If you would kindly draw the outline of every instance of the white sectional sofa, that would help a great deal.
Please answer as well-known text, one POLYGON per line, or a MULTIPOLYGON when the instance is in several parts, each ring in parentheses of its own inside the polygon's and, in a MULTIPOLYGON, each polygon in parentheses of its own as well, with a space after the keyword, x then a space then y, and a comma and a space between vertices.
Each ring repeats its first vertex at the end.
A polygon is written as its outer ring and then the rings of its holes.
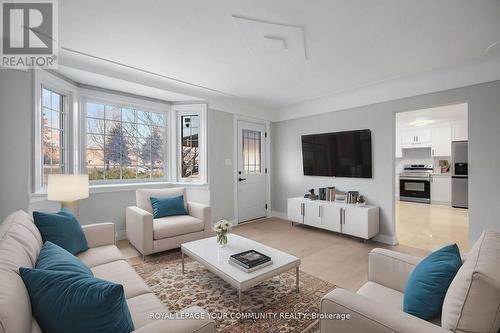
MULTIPOLYGON (((215 324, 203 309, 196 307, 188 308, 182 311, 190 313, 196 312, 198 317, 205 317, 201 319, 152 319, 151 314, 158 313, 165 314, 169 312, 136 272, 127 262, 115 244, 115 230, 113 222, 82 226, 90 249, 77 256, 92 270, 95 277, 123 285, 130 313, 137 333, 179 333, 183 332, 211 333, 215 332, 215 324)), ((21 210, 11 214, 0 226, 0 333, 40 333, 41 329, 32 315, 29 295, 19 274, 19 267, 33 268, 35 264, 42 245, 42 238, 30 215, 21 210)))

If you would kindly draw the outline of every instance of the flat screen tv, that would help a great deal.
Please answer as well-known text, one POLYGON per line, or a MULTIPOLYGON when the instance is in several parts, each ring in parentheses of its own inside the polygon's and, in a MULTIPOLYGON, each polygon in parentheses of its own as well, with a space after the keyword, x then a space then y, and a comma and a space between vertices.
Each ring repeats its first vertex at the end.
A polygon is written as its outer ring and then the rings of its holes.
POLYGON ((372 162, 371 131, 368 129, 360 130, 307 135, 302 135, 303 175, 317 176, 340 177, 367 178, 372 178, 372 162))

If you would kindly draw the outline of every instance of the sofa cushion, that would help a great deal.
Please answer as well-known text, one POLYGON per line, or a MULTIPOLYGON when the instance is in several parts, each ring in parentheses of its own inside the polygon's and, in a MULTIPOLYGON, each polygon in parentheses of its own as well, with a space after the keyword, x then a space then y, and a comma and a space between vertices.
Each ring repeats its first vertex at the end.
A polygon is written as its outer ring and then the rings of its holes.
POLYGON ((442 312, 442 327, 455 332, 489 332, 496 333, 500 327, 500 233, 493 231, 485 231, 476 242, 467 256, 467 258, 452 282, 445 297, 442 312))
POLYGON ((370 299, 375 302, 379 302, 385 306, 390 307, 397 310, 401 310, 403 306, 403 293, 393 289, 384 286, 374 282, 369 281, 362 286, 357 292, 357 293, 370 299))
POLYGON ((124 260, 120 260, 97 266, 91 268, 95 277, 123 285, 125 292, 125 296, 127 299, 132 297, 151 292, 150 288, 145 283, 133 268, 124 260))
POLYGON ((204 230, 204 222, 197 218, 193 217, 189 215, 180 215, 178 216, 171 216, 162 218, 154 219, 153 224, 153 237, 155 240, 173 237, 181 235, 195 232, 204 230))
POLYGON ((60 246, 69 252, 75 255, 88 249, 88 245, 84 234, 80 224, 76 217, 67 209, 64 209, 57 213, 33 212, 34 221, 42 236, 43 242, 49 241, 60 246))
POLYGON ((152 318, 151 319, 151 315, 155 316, 156 312, 159 316, 165 315, 169 313, 165 307, 158 299, 154 294, 150 293, 144 294, 127 299, 128 306, 130 311, 135 328, 137 329, 153 321, 158 320, 158 317, 152 318))
POLYGON ((78 258, 59 246, 49 241, 44 243, 41 249, 39 256, 38 256, 35 268, 39 269, 68 272, 74 272, 84 274, 89 276, 93 276, 91 270, 78 258))
POLYGON ((20 268, 20 273, 29 292, 33 312, 43 332, 60 333, 72 332, 77 333, 97 332, 106 333, 130 333, 134 328, 133 324, 124 295, 123 286, 91 277, 80 273, 52 271, 38 269, 20 268))
POLYGON ((107 245, 88 249, 88 250, 78 254, 78 258, 84 262, 84 264, 91 268, 100 265, 119 260, 124 260, 124 257, 118 248, 114 245, 107 245))
POLYGON ((163 198, 170 197, 176 197, 182 195, 184 196, 184 205, 187 211, 186 193, 185 188, 181 187, 175 188, 153 189, 140 189, 136 190, 136 205, 140 208, 152 214, 153 214, 153 209, 151 204, 150 197, 159 197, 163 198))
POLYGON ((425 320, 431 319, 439 315, 441 311, 445 295, 450 285, 462 263, 459 250, 457 244, 452 244, 433 252, 419 263, 415 268, 409 277, 405 287, 403 302, 403 311, 410 314, 425 320))
POLYGON ((29 297, 27 290, 19 274, 19 267, 34 267, 40 250, 42 245, 42 239, 38 230, 34 224, 31 216, 22 211, 18 211, 9 215, 0 226, 0 332, 32 332, 33 322, 29 297))
POLYGON ((161 198, 154 197, 150 197, 151 204, 153 209, 153 214, 154 218, 159 218, 171 216, 184 215, 188 214, 186 209, 184 205, 184 196, 180 194, 180 196, 161 198))

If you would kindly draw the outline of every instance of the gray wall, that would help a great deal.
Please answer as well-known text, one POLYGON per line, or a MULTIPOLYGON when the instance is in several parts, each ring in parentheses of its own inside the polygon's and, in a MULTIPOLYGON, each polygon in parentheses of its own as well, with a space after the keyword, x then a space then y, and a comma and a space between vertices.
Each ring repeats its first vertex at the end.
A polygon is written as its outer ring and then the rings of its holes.
POLYGON ((392 128, 393 114, 382 106, 374 106, 366 108, 359 108, 346 111, 338 111, 310 117, 274 123, 272 127, 272 151, 273 161, 272 166, 272 211, 286 212, 287 198, 297 196, 302 196, 308 189, 329 186, 334 186, 342 190, 357 190, 364 195, 370 204, 380 206, 381 233, 390 236, 394 235, 393 215, 393 197, 391 193, 393 181, 392 151, 393 132, 392 128), (338 178, 303 176, 302 164, 301 135, 325 132, 330 132, 369 128, 372 132, 373 179, 338 178))
POLYGON ((33 111, 32 77, 30 72, 0 69, 0 157, 0 222, 13 211, 27 208, 29 201, 31 169, 31 143, 33 111))
POLYGON ((301 195, 309 188, 332 185, 345 190, 357 190, 366 195, 369 203, 381 206, 381 233, 389 238, 394 236, 394 165, 394 113, 462 102, 469 102, 469 212, 470 224, 469 237, 471 242, 475 241, 483 229, 489 228, 500 230, 500 210, 495 209, 500 199, 500 81, 488 83, 397 100, 314 116, 274 123, 272 127, 273 145, 272 144, 273 157, 272 205, 274 211, 286 213, 286 198, 301 195), (300 134, 336 131, 361 128, 372 129, 373 163, 374 178, 370 180, 358 179, 307 177, 302 174, 300 134))

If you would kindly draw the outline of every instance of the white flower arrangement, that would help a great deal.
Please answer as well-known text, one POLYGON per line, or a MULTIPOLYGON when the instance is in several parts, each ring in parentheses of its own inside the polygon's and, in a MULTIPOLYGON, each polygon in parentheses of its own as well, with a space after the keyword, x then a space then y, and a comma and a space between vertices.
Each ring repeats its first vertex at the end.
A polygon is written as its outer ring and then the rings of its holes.
POLYGON ((230 231, 232 227, 232 223, 224 219, 219 221, 215 224, 213 229, 217 236, 217 242, 220 246, 224 246, 228 243, 227 236, 228 232, 230 231))

